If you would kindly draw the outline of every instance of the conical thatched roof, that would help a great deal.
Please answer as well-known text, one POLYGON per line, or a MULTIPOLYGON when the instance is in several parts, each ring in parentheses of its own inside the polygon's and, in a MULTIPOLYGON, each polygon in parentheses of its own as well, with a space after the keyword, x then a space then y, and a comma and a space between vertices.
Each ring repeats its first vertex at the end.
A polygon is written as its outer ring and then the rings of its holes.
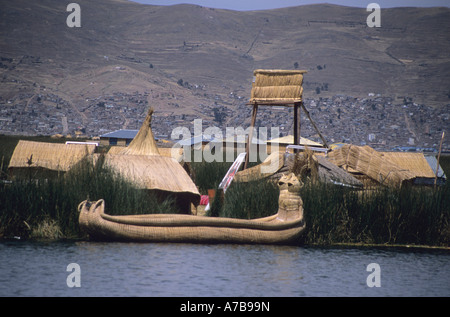
POLYGON ((192 180, 177 160, 170 156, 161 155, 155 142, 151 128, 151 117, 154 109, 150 109, 139 131, 128 147, 125 148, 116 154, 109 153, 105 155, 104 164, 123 177, 143 189, 156 190, 164 192, 170 195, 175 194, 181 197, 184 202, 189 203, 198 204, 200 200, 200 193, 192 180))
POLYGON ((138 133, 131 142, 128 147, 124 148, 119 154, 134 155, 160 155, 158 148, 151 129, 151 120, 154 109, 151 107, 138 133))
POLYGON ((125 178, 132 181, 138 187, 144 189, 155 189, 173 193, 190 193, 200 199, 198 190, 192 180, 180 164, 171 157, 156 155, 151 156, 147 155, 134 155, 112 154, 107 154, 104 161, 104 165, 111 168, 125 178))

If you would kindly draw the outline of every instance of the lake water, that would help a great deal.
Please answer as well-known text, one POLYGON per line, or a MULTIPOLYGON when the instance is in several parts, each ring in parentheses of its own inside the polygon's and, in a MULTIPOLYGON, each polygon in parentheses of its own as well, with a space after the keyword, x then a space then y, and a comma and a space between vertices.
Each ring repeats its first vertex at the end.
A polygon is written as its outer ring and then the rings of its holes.
POLYGON ((206 297, 251 297, 348 296, 450 296, 450 252, 438 250, 356 248, 281 247, 277 246, 243 245, 159 244, 77 242, 35 242, 9 241, 0 243, 0 296, 97 296, 206 297), (378 269, 367 271, 369 263, 377 263, 378 269), (77 269, 66 269, 70 263, 79 264, 77 269), (369 287, 368 280, 381 283, 377 286, 369 287), (70 282, 81 284, 70 287, 70 282))

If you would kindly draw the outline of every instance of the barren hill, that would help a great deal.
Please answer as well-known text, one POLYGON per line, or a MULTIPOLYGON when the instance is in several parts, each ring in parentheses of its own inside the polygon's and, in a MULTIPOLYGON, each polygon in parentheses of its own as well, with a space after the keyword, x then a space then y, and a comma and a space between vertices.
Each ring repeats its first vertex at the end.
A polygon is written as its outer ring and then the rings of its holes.
POLYGON ((32 100, 35 94, 47 93, 57 96, 66 102, 81 119, 80 124, 88 125, 90 121, 89 100, 117 93, 131 94, 136 92, 146 96, 148 103, 154 105, 156 110, 203 116, 201 105, 222 104, 232 108, 249 99, 253 70, 258 68, 305 69, 309 71, 305 78, 305 97, 315 98, 343 94, 358 97, 373 93, 396 97, 410 96, 414 101, 439 108, 450 102, 450 21, 450 8, 398 8, 381 10, 381 28, 370 28, 365 24, 368 13, 365 9, 328 5, 312 5, 265 11, 242 12, 214 9, 192 5, 154 6, 119 0, 77 0, 81 8, 81 28, 71 28, 66 25, 67 3, 55 0, 20 0, 12 1, 2 0, 0 15, 0 44, 1 68, 0 107, 13 104, 23 96, 32 100))

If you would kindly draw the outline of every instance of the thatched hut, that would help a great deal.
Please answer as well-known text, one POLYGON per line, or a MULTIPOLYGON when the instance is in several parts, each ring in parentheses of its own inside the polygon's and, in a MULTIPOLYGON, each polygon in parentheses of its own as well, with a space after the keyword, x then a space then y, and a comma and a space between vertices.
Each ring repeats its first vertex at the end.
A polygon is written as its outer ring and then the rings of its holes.
POLYGON ((46 178, 55 176, 60 173, 64 173, 70 170, 84 158, 94 153, 96 145, 92 144, 73 144, 51 143, 30 141, 20 140, 17 145, 10 160, 9 167, 9 173, 12 178, 46 178))
POLYGON ((366 187, 382 185, 390 187, 400 187, 408 183, 412 184, 417 175, 411 171, 396 164, 386 156, 368 146, 358 146, 346 144, 339 148, 328 153, 327 158, 330 162, 342 168, 350 173, 363 182, 366 187))
POLYGON ((105 166, 110 168, 121 176, 143 189, 150 190, 157 193, 159 197, 164 198, 170 196, 175 198, 178 206, 184 213, 190 213, 192 203, 196 207, 200 201, 200 193, 192 180, 177 160, 170 156, 162 155, 159 150, 155 141, 151 128, 151 120, 153 109, 150 109, 147 116, 135 138, 131 142, 128 147, 123 148, 115 154, 107 153, 104 158, 104 162, 105 166))
POLYGON ((446 180, 446 176, 441 167, 437 163, 437 159, 433 156, 426 156, 422 153, 418 152, 417 153, 409 152, 382 152, 383 157, 400 167, 401 169, 405 169, 413 173, 415 177, 414 181, 414 185, 434 185, 435 179, 437 185, 443 185, 446 180), (438 169, 436 178, 436 168, 438 169))

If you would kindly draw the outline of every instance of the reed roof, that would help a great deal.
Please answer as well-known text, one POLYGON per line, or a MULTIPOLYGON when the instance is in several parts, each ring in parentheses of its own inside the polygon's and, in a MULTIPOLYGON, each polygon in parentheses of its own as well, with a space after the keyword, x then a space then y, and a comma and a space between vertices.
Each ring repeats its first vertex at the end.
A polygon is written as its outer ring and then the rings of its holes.
POLYGON ((413 172, 396 164, 387 157, 368 146, 358 146, 345 144, 340 148, 328 153, 327 158, 330 162, 350 172, 363 174, 380 184, 393 187, 401 187, 406 181, 411 181, 417 177, 413 172))
POLYGON ((121 150, 114 149, 113 152, 108 152, 105 156, 104 164, 123 177, 143 189, 153 189, 176 193, 189 193, 193 195, 192 202, 198 204, 200 197, 200 193, 192 180, 176 159, 172 157, 172 151, 160 151, 157 146, 151 128, 151 117, 154 109, 150 109, 139 131, 129 145, 121 150))
MULTIPOLYGON (((158 147, 158 152, 163 156, 167 157, 171 157, 178 161, 178 162, 182 162, 183 160, 183 152, 184 154, 183 148, 166 148, 158 147)), ((108 154, 121 154, 125 147, 121 146, 111 146, 109 150, 108 149, 108 154)))
POLYGON ((104 166, 110 168, 124 178, 130 181, 138 187, 144 189, 154 189, 176 193, 190 193, 200 200, 200 193, 190 177, 179 163, 174 158, 158 155, 135 155, 113 154, 106 154, 104 160, 104 166))
POLYGON ((160 155, 158 148, 151 129, 151 120, 153 112, 153 108, 150 108, 146 117, 140 129, 129 145, 122 150, 120 154, 135 155, 160 155))
POLYGON ((385 158, 398 166, 403 169, 406 169, 413 173, 416 177, 429 178, 435 178, 435 173, 429 164, 425 157, 423 153, 394 152, 383 152, 382 154, 385 158))
POLYGON ((92 144, 73 144, 51 143, 30 141, 20 140, 17 145, 10 160, 9 168, 44 168, 50 170, 66 172, 88 155, 93 154, 96 146, 92 144))
POLYGON ((302 85, 303 81, 303 74, 308 71, 302 70, 268 70, 258 69, 254 71, 254 81, 252 84, 250 103, 277 104, 285 104, 301 102, 302 98, 303 89, 302 85))

